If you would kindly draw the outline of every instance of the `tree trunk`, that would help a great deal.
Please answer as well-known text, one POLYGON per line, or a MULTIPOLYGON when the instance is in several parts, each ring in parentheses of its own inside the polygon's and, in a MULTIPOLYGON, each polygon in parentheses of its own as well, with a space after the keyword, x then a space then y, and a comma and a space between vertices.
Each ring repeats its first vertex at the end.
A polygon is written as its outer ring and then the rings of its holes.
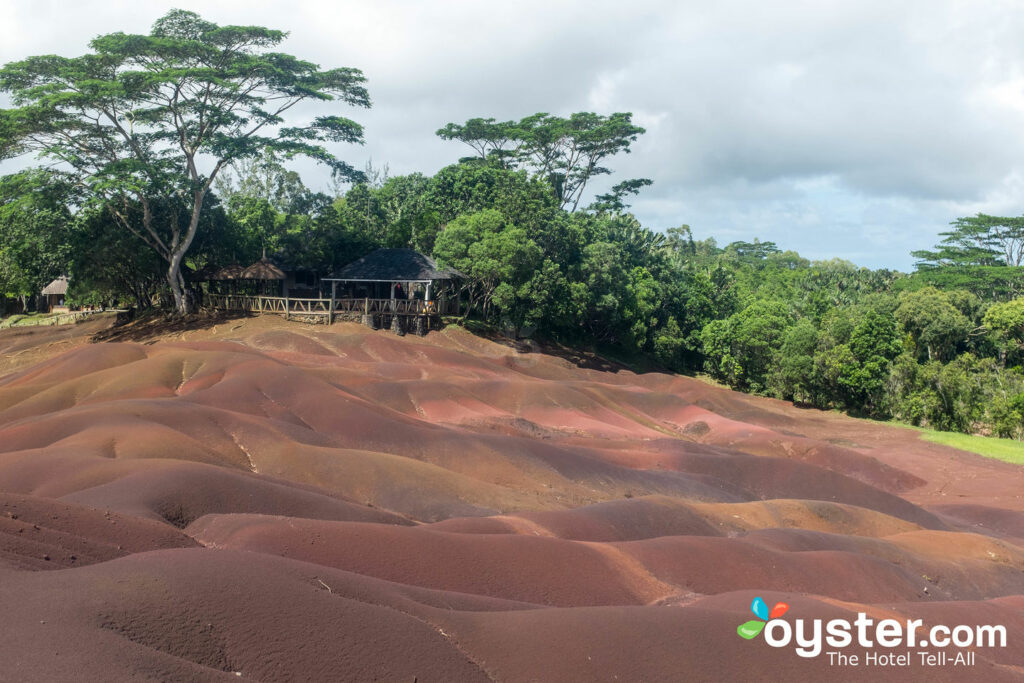
MULTIPOLYGON (((181 272, 181 268, 184 256, 193 242, 198 226, 205 194, 205 189, 195 191, 194 196, 193 209, 189 226, 184 237, 180 242, 173 245, 167 274, 167 278, 174 300, 174 305, 176 312, 182 315, 194 312, 194 302, 186 290, 185 282, 181 272)), ((208 181, 212 182, 213 174, 208 181)))
POLYGON ((175 311, 181 314, 186 314, 186 304, 184 294, 179 281, 181 256, 180 254, 171 258, 167 274, 167 280, 170 286, 173 298, 175 311))

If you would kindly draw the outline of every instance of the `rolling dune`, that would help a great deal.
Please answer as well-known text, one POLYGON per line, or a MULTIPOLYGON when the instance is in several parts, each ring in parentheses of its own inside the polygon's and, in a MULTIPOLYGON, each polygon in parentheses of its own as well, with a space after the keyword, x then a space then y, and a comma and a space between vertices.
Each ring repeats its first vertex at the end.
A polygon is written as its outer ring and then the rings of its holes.
POLYGON ((270 318, 217 320, 167 333, 129 326, 90 343, 102 323, 0 335, 0 602, 5 609, 0 680, 397 680, 416 681, 727 680, 880 680, 878 669, 837 666, 736 635, 755 597, 791 605, 786 619, 854 618, 858 612, 937 624, 1002 624, 1009 634, 1006 648, 973 647, 977 662, 954 670, 911 663, 887 680, 1021 680, 1024 676, 1024 469, 918 440, 917 433, 727 391, 696 379, 615 368, 589 369, 535 347, 528 353, 451 328, 421 338, 399 337, 346 323, 314 328, 270 318))

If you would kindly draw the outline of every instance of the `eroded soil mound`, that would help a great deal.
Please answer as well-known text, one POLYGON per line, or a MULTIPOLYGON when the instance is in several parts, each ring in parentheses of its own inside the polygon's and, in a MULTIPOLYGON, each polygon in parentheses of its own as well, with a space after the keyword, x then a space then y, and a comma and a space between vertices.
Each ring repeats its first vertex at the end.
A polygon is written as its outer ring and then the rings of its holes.
POLYGON ((1024 666, 1024 469, 920 441, 915 433, 734 393, 693 379, 590 363, 484 340, 452 327, 424 338, 398 337, 345 323, 318 329, 265 317, 103 331, 100 343, 88 343, 101 327, 0 332, 0 604, 4 606, 0 680, 493 680, 879 680, 877 670, 841 666, 737 636, 755 598, 790 604, 789 618, 920 618, 927 624, 1002 624, 1008 629, 1008 648, 976 647, 974 666, 940 670, 917 663, 886 673, 889 680, 1019 680, 1024 666))

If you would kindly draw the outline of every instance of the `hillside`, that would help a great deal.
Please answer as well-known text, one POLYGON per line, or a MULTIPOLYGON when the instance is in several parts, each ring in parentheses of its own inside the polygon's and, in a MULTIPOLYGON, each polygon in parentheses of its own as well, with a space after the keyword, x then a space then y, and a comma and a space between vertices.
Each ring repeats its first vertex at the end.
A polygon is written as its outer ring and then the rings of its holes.
MULTIPOLYGON (((1020 680, 1024 666, 1024 468, 922 441, 917 433, 730 391, 685 376, 580 367, 567 358, 484 340, 458 328, 404 339, 348 323, 315 328, 268 317, 218 321, 154 333, 132 328, 114 334, 100 320, 73 327, 0 331, 0 604, 5 605, 0 680, 326 680, 652 680, 777 678, 862 681, 872 670, 830 667, 825 656, 809 659, 736 636, 755 596, 788 603, 795 618, 907 617, 934 624, 1005 624, 1010 647, 977 650, 977 665, 955 672, 958 680, 1020 680)), ((937 680, 950 673, 915 664, 899 672, 903 680, 937 680)))

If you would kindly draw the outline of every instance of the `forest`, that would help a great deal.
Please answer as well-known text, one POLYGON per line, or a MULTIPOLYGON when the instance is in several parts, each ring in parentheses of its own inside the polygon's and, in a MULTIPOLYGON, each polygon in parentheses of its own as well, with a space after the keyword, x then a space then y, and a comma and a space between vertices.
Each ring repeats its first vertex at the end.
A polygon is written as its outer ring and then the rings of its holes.
POLYGON ((624 179, 595 194, 596 181, 615 175, 609 164, 646 132, 626 113, 535 114, 513 122, 482 118, 442 126, 435 134, 452 143, 452 163, 433 174, 390 175, 386 166, 355 169, 326 151, 326 142, 360 143, 363 127, 344 117, 326 116, 300 127, 285 119, 290 106, 307 99, 371 106, 358 69, 329 70, 268 50, 285 34, 258 27, 219 26, 177 9, 156 23, 150 36, 102 35, 83 58, 33 57, 0 69, 0 87, 16 105, 0 111, 0 160, 31 154, 49 162, 0 177, 0 289, 6 310, 31 309, 41 288, 58 275, 70 276, 69 300, 79 305, 124 305, 189 313, 190 274, 208 266, 254 262, 264 253, 283 263, 325 274, 380 247, 412 247, 463 273, 473 322, 507 334, 590 348, 642 367, 708 375, 733 388, 821 408, 951 431, 1024 439, 1024 218, 979 215, 954 219, 934 247, 917 252, 914 273, 864 269, 844 260, 810 261, 767 240, 722 244, 681 227, 641 226, 628 203, 651 179, 624 179), (311 190, 288 162, 301 155, 326 164, 334 175, 329 193, 311 190))

